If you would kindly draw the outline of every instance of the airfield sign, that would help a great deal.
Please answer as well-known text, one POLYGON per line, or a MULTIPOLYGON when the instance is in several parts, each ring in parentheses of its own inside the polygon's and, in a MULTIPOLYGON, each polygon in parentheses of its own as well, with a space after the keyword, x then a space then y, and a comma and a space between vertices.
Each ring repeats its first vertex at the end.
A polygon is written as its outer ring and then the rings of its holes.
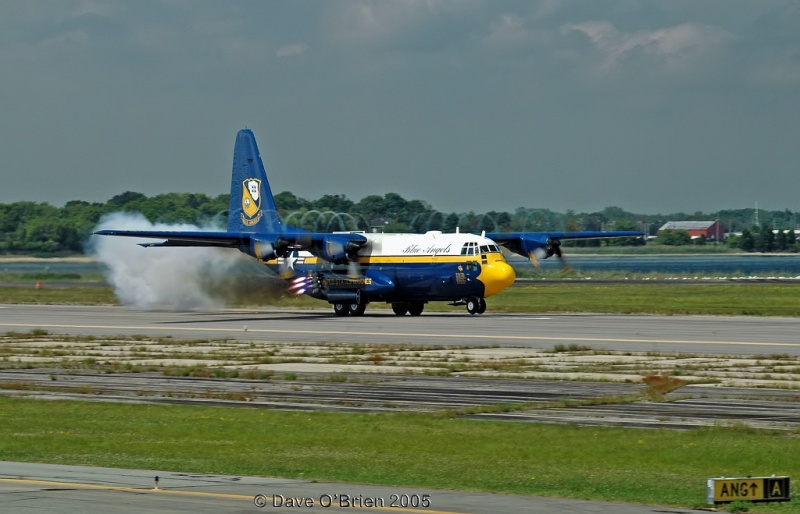
POLYGON ((785 476, 781 477, 773 476, 767 477, 727 478, 710 478, 707 484, 708 490, 707 503, 711 504, 720 503, 728 503, 736 501, 767 502, 790 501, 790 478, 785 476))

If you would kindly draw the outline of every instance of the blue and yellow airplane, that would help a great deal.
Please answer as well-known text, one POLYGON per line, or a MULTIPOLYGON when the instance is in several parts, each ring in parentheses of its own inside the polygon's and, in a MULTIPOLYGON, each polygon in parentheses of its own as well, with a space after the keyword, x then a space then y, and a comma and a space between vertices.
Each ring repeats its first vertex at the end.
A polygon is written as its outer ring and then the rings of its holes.
POLYGON ((101 235, 164 239, 160 242, 140 244, 145 247, 215 247, 236 249, 261 261, 289 282, 289 289, 296 294, 306 294, 331 303, 337 316, 362 316, 369 302, 387 302, 396 315, 420 315, 428 301, 445 301, 455 306, 464 305, 470 314, 482 314, 486 309, 486 298, 502 291, 515 281, 515 273, 501 251, 501 247, 532 259, 561 256, 560 245, 564 239, 643 236, 641 232, 617 231, 484 233, 480 234, 429 232, 422 234, 394 234, 351 232, 318 233, 285 225, 278 213, 254 135, 250 129, 244 129, 237 134, 234 151, 228 227, 226 232, 101 230, 95 233, 101 235))

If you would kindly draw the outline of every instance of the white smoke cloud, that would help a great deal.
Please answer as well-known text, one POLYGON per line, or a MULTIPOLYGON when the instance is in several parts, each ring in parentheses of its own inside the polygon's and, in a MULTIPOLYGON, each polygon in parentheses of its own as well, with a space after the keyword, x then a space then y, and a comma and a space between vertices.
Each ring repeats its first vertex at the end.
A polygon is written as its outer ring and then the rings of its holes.
MULTIPOLYGON (((109 236, 92 236, 88 246, 90 254, 107 268, 106 277, 122 304, 139 309, 196 309, 220 307, 235 299, 239 293, 258 287, 253 278, 257 279, 266 277, 266 271, 257 261, 233 249, 226 249, 203 247, 184 247, 144 248, 136 244, 142 242, 155 242, 159 240, 109 236), (248 280, 241 279, 247 274, 248 280)), ((218 228, 202 228, 186 224, 152 224, 140 213, 114 213, 103 218, 95 229, 192 231, 205 230, 221 230, 218 228)))

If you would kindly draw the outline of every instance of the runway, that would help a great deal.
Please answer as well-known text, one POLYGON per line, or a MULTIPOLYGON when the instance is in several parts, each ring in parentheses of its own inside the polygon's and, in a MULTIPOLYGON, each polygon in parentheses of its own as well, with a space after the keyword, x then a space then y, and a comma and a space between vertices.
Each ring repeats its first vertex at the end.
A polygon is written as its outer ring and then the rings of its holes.
MULTIPOLYGON (((598 350, 686 354, 674 357, 686 366, 691 354, 721 355, 799 356, 800 344, 795 335, 800 322, 789 318, 505 314, 426 313, 419 317, 397 317, 389 311, 373 310, 361 317, 336 318, 329 310, 298 310, 270 308, 256 310, 226 309, 184 312, 131 310, 125 307, 0 305, 0 332, 24 333, 40 329, 50 334, 214 340, 228 340, 241 347, 236 341, 266 341, 283 346, 312 343, 402 344, 486 352, 495 346, 512 355, 519 348, 551 350, 557 345, 577 345, 598 350)), ((38 397, 166 403, 191 403, 272 408, 337 410, 341 411, 436 410, 519 402, 526 404, 586 401, 584 406, 475 414, 475 418, 571 424, 686 428, 732 422, 767 428, 790 429, 800 423, 800 411, 786 399, 794 390, 739 389, 692 385, 679 390, 673 401, 593 404, 597 397, 624 397, 643 390, 643 383, 583 382, 405 375, 370 375, 370 381, 329 380, 329 373, 298 372, 293 380, 258 380, 168 377, 159 372, 107 374, 102 371, 21 368, 0 371, 0 382, 24 384, 23 390, 5 389, 4 394, 38 397)), ((275 496, 312 498, 316 510, 339 512, 353 508, 319 505, 325 495, 344 495, 391 500, 393 495, 430 495, 433 504, 427 508, 392 507, 388 502, 376 511, 445 514, 511 512, 621 513, 690 512, 675 508, 450 491, 326 483, 271 478, 192 475, 165 470, 144 471, 0 462, 0 492, 4 504, 27 513, 80 510, 86 512, 255 512, 262 510, 284 510, 274 505, 275 496), (263 493, 266 502, 261 508, 254 502, 263 493), (160 477, 160 490, 152 488, 155 475, 160 477)), ((157 343, 152 350, 166 351, 164 343, 157 343)), ((121 355, 131 355, 131 349, 120 347, 121 355)))
POLYGON ((688 513, 693 511, 680 508, 495 494, 440 490, 411 487, 391 487, 255 477, 179 473, 162 470, 139 470, 41 464, 0 461, 0 494, 3 506, 14 512, 36 513, 66 512, 103 513, 107 512, 130 513, 150 512, 171 513, 249 513, 287 510, 291 511, 336 513, 357 511, 430 514, 494 514, 500 512, 591 514, 613 512, 621 514, 688 513), (300 502, 286 510, 287 502, 300 502), (157 490, 155 480, 157 475, 159 479, 157 490))
POLYGON ((48 305, 0 305, 0 330, 22 332, 39 329, 58 334, 85 335, 134 335, 202 339, 266 340, 282 342, 388 344, 394 343, 451 346, 494 346, 551 349, 556 345, 582 345, 592 349, 637 352, 685 352, 697 354, 752 355, 800 355, 800 341, 797 337, 800 320, 793 318, 610 315, 600 314, 525 314, 487 313, 476 317, 463 313, 425 313, 420 317, 396 316, 389 311, 373 309, 360 317, 335 317, 329 309, 299 310, 268 308, 256 310, 227 309, 185 312, 159 311, 138 311, 123 307, 48 305))

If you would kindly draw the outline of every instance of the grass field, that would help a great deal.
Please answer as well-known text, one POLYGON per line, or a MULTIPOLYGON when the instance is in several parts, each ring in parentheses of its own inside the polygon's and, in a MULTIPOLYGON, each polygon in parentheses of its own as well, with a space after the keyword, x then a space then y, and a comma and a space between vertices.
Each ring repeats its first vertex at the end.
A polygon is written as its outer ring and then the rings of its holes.
MULTIPOLYGON (((351 414, 212 407, 140 405, 0 398, 0 459, 7 460, 173 470, 200 473, 238 474, 498 492, 699 507, 705 504, 705 479, 718 476, 800 475, 800 437, 734 427, 677 431, 543 425, 472 420, 439 414, 351 414)), ((758 512, 800 512, 790 505, 758 506, 758 512)))
POLYGON ((634 313, 727 315, 800 316, 800 284, 788 283, 730 283, 644 284, 639 283, 579 284, 565 282, 552 285, 515 287, 510 288, 491 300, 492 309, 522 312, 567 312, 634 313))
MULTIPOLYGON (((620 282, 596 284, 565 281, 543 285, 516 286, 488 299, 489 311, 520 312, 584 312, 636 314, 648 313, 673 315, 684 314, 777 316, 800 317, 800 285, 793 282, 703 283, 630 283, 620 282)), ((110 287, 45 287, 38 289, 31 287, 0 287, 0 303, 19 303, 112 305, 119 303, 110 287)), ((291 297, 277 298, 271 293, 251 295, 232 306, 251 307, 271 305, 306 308, 327 307, 327 303, 306 297, 291 297)), ((441 302, 427 304, 426 310, 438 311, 463 310, 463 307, 453 308, 441 302)), ((375 303, 368 308, 388 308, 387 304, 375 303)))

